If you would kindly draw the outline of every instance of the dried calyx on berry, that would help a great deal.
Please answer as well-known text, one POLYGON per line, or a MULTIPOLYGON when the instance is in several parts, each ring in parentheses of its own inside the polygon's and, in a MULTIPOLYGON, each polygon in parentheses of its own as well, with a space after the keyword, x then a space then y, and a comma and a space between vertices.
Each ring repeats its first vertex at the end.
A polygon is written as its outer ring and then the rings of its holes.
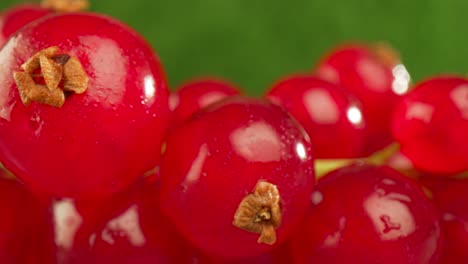
POLYGON ((48 8, 58 12, 75 12, 89 8, 89 2, 86 0, 43 0, 41 5, 46 8, 48 8))
POLYGON ((50 47, 40 51, 33 56, 21 66, 22 71, 18 71, 14 72, 13 76, 19 91, 22 102, 27 106, 33 101, 57 107, 64 106, 66 92, 73 92, 78 94, 82 94, 87 90, 89 79, 78 58, 61 53, 58 47, 50 47))
POLYGON ((264 243, 272 246, 276 241, 276 233, 275 229, 279 227, 281 223, 282 216, 280 202, 281 201, 280 194, 276 186, 276 185, 263 181, 259 181, 255 187, 253 193, 247 195, 240 203, 234 216, 233 225, 244 230, 260 234, 258 241, 258 243, 264 243))

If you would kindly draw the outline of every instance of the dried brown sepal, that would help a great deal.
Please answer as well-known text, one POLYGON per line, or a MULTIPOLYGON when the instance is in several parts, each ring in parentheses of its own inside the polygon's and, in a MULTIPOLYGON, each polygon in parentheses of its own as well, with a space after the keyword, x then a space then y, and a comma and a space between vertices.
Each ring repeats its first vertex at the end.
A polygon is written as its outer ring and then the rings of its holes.
POLYGON ((255 187, 253 193, 247 195, 240 203, 234 216, 233 225, 241 229, 251 232, 260 234, 258 241, 258 243, 264 243, 270 245, 274 244, 276 241, 276 233, 275 229, 281 225, 282 216, 280 204, 281 200, 279 192, 276 185, 263 181, 259 181, 255 187))
POLYGON ((27 95, 27 91, 34 88, 35 84, 36 85, 30 74, 26 72, 14 72, 13 76, 16 84, 18 88, 19 94, 22 101, 24 105, 29 105, 31 102, 30 98, 27 95))
POLYGON ((21 66, 22 72, 15 72, 13 77, 17 85, 22 102, 27 106, 33 101, 57 107, 61 107, 65 101, 65 93, 84 93, 87 89, 89 79, 81 64, 78 59, 65 54, 60 54, 58 47, 50 47, 36 53, 26 62, 21 66), (35 82, 37 78, 43 78, 45 85, 41 85, 35 82), (60 86, 63 82, 63 87, 60 86))
POLYGON ((63 92, 59 89, 54 90, 50 91, 45 85, 38 85, 36 84, 34 88, 27 91, 27 96, 33 101, 40 103, 45 104, 56 107, 62 107, 65 102, 65 96, 63 92))
POLYGON ((89 2, 86 0, 43 0, 42 2, 42 6, 53 10, 57 12, 75 12, 87 9, 89 8, 89 2))
POLYGON ((64 88, 63 86, 64 91, 72 91, 78 94, 82 94, 87 90, 89 79, 79 60, 75 57, 71 57, 63 67, 64 83, 64 88))
POLYGON ((41 72, 44 79, 46 85, 49 90, 52 91, 58 89, 58 87, 61 81, 63 73, 63 67, 59 64, 50 59, 43 55, 42 54, 39 58, 40 62, 41 72))
POLYGON ((22 65, 21 64, 21 69, 29 73, 32 73, 41 66, 40 63, 40 56, 44 56, 47 58, 49 58, 55 55, 59 52, 59 48, 54 46, 42 50, 38 52, 22 65))
POLYGON ((392 46, 387 43, 383 42, 379 42, 372 45, 372 50, 374 54, 378 59, 381 62, 385 65, 390 68, 392 68, 401 63, 400 55, 399 54, 392 46))

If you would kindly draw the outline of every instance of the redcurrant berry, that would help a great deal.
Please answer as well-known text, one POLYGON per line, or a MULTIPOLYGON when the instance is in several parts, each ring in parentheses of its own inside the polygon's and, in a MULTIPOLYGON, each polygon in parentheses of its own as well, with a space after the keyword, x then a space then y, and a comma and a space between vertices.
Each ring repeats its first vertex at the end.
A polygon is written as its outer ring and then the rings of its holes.
POLYGON ((0 52, 0 84, 0 156, 4 165, 34 190, 58 196, 76 197, 108 195, 124 189, 140 175, 156 166, 159 161, 161 146, 170 115, 168 104, 169 93, 162 67, 149 46, 137 33, 119 22, 104 16, 90 14, 70 13, 49 17, 30 23, 13 36, 0 52))
POLYGON ((440 253, 441 245, 440 227, 435 210, 419 185, 414 181, 389 168, 356 164, 336 170, 320 179, 311 197, 311 204, 310 209, 304 221, 298 229, 298 233, 292 238, 292 253, 297 263, 349 263, 388 263, 435 263, 440 253))
POLYGON ((88 7, 88 3, 84 0, 43 0, 41 5, 37 4, 20 4, 12 7, 0 14, 0 47, 4 45, 10 36, 12 35, 22 27, 31 22, 52 13, 55 11, 77 11, 88 7))
POLYGON ((240 258, 223 258, 205 255, 201 255, 194 258, 194 263, 201 264, 216 264, 220 263, 225 264, 282 264, 291 262, 291 257, 290 253, 289 248, 285 246, 281 246, 281 247, 273 250, 269 252, 263 254, 259 256, 240 258))
POLYGON ((30 22, 47 15, 51 13, 51 10, 47 9, 35 4, 20 4, 22 5, 15 6, 7 10, 0 14, 0 47, 4 45, 10 36, 14 34, 18 30, 22 27, 30 22))
POLYGON ((337 84, 349 91, 362 103, 364 118, 367 122, 368 131, 367 148, 368 155, 388 145, 392 141, 390 130, 391 118, 393 111, 401 96, 408 90, 410 78, 408 73, 405 68, 400 62, 397 53, 384 44, 372 46, 361 44, 347 44, 336 48, 322 59, 316 69, 316 74, 320 77, 337 84))
POLYGON ((0 263, 36 264, 37 263, 54 263, 54 255, 53 232, 49 215, 46 206, 27 191, 25 187, 13 180, 0 178, 0 263))
POLYGON ((208 78, 206 79, 199 79, 193 80, 179 87, 170 97, 170 106, 172 113, 171 127, 176 127, 183 123, 193 115, 194 113, 207 106, 226 97, 240 94, 239 88, 223 80, 212 78, 208 78))
POLYGON ((457 264, 468 263, 468 253, 465 246, 468 245, 468 178, 463 179, 432 177, 424 177, 422 180, 423 184, 429 188, 432 194, 433 200, 439 213, 444 240, 443 254, 439 263, 444 264, 457 264))
POLYGON ((340 87, 328 82, 312 76, 302 75, 288 78, 281 81, 272 88, 266 95, 271 101, 282 106, 292 114, 306 130, 309 135, 314 146, 314 152, 317 158, 354 158, 364 155, 363 151, 363 147, 365 136, 365 123, 363 119, 361 107, 358 101, 351 97, 351 95, 340 87))
POLYGON ((156 263, 191 263, 193 252, 191 248, 178 234, 172 224, 162 213, 159 206, 159 187, 153 182, 143 181, 136 184, 126 191, 104 201, 79 201, 63 200, 55 202, 54 206, 55 226, 55 240, 59 248, 59 255, 64 263, 156 263))
POLYGON ((307 205, 307 198, 311 193, 314 183, 313 157, 311 153, 311 145, 306 134, 289 114, 280 107, 268 102, 240 97, 232 97, 206 108, 174 131, 167 139, 167 147, 161 165, 162 202, 180 232, 197 246, 209 254, 224 257, 243 257, 259 255, 272 249, 273 244, 280 245, 293 230, 302 217, 307 205))
POLYGON ((412 162, 416 168, 430 173, 443 174, 452 174, 468 170, 468 80, 461 77, 433 77, 421 83, 406 95, 395 111, 392 130, 395 138, 401 145, 401 150, 412 162))

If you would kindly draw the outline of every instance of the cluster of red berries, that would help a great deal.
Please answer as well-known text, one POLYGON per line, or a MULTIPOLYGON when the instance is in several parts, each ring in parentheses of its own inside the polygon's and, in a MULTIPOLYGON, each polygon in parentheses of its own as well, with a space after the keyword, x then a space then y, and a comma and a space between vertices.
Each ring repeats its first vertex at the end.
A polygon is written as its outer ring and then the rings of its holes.
POLYGON ((152 49, 138 33, 112 18, 97 14, 76 12, 88 4, 79 0, 49 0, 40 5, 31 4, 14 7, 0 15, 0 158, 5 168, 0 178, 0 263, 360 263, 468 263, 468 78, 452 75, 434 77, 416 85, 411 84, 409 74, 396 53, 386 45, 349 44, 338 47, 323 58, 314 71, 285 78, 268 90, 262 99, 246 97, 235 85, 213 78, 193 80, 170 94, 161 64, 152 49))

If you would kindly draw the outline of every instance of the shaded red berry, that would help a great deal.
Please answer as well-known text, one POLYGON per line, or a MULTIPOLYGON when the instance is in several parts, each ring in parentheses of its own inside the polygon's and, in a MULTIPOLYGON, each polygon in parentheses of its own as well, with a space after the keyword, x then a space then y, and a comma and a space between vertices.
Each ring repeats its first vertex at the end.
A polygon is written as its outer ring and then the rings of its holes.
POLYGON ((439 263, 444 264, 457 264, 468 263, 468 251, 465 249, 468 244, 468 178, 463 179, 432 177, 424 177, 422 180, 423 184, 428 187, 431 192, 433 201, 438 211, 442 228, 444 241, 443 253, 439 263))
POLYGON ((317 158, 352 158, 365 156, 364 147, 366 135, 366 124, 363 118, 360 103, 351 96, 347 91, 336 85, 313 76, 301 75, 284 79, 274 86, 265 96, 272 101, 282 106, 297 119, 299 123, 303 126, 310 137, 314 147, 314 151, 317 158))
POLYGON ((55 250, 53 240, 53 229, 50 227, 52 222, 46 205, 41 201, 37 200, 24 186, 13 180, 0 178, 0 263, 30 264, 43 263, 54 263, 54 256, 55 250))
POLYGON ((297 263, 368 263, 436 263, 440 253, 442 244, 438 218, 433 207, 420 186, 414 181, 389 168, 382 168, 356 164, 333 171, 320 179, 311 197, 310 209, 303 223, 299 226, 297 234, 291 238, 293 255, 297 263))
POLYGON ((141 264, 148 263, 191 263, 193 253, 191 248, 178 234, 173 226, 160 209, 159 188, 155 182, 144 181, 136 184, 126 191, 106 200, 81 201, 63 200, 56 201, 54 205, 55 229, 55 240, 59 248, 59 257, 63 263, 113 263, 124 264, 137 263, 141 264))
POLYGON ((158 164, 162 142, 169 122, 168 91, 162 67, 149 45, 135 32, 119 22, 105 16, 77 13, 52 16, 29 24, 11 39, 0 52, 0 63, 4 69, 0 72, 0 144, 1 160, 7 168, 34 190, 57 196, 77 197, 104 196, 123 190, 138 177, 158 164))
POLYGON ((389 47, 383 44, 378 45, 354 44, 345 44, 335 48, 329 53, 323 57, 317 66, 315 72, 319 77, 339 85, 351 93, 362 103, 363 114, 368 126, 367 155, 381 149, 391 143, 392 139, 390 130, 392 113, 402 94, 407 92, 409 85, 410 77, 404 66, 399 60, 398 55, 389 47))
POLYGON ((239 97, 224 100, 207 108, 178 128, 168 137, 166 150, 161 165, 162 203, 181 233, 198 247, 209 254, 224 257, 245 257, 258 255, 270 251, 277 245, 281 244, 294 229, 304 213, 314 182, 313 157, 311 153, 311 145, 305 133, 285 110, 269 102, 239 97))
POLYGON ((0 48, 7 42, 8 38, 25 25, 37 19, 52 13, 52 10, 47 9, 39 5, 35 4, 19 4, 21 5, 14 6, 6 10, 0 14, 0 48))
POLYGON ((394 137, 401 145, 401 152, 410 159, 416 168, 431 173, 448 175, 468 170, 468 80, 462 77, 450 76, 441 76, 429 79, 419 84, 404 97, 402 101, 395 110, 392 129, 394 137))
POLYGON ((240 90, 233 85, 223 80, 212 78, 208 78, 204 79, 196 79, 182 85, 173 92, 170 97, 170 106, 172 113, 171 127, 176 127, 183 123, 195 113, 201 109, 226 97, 240 94, 240 90))

